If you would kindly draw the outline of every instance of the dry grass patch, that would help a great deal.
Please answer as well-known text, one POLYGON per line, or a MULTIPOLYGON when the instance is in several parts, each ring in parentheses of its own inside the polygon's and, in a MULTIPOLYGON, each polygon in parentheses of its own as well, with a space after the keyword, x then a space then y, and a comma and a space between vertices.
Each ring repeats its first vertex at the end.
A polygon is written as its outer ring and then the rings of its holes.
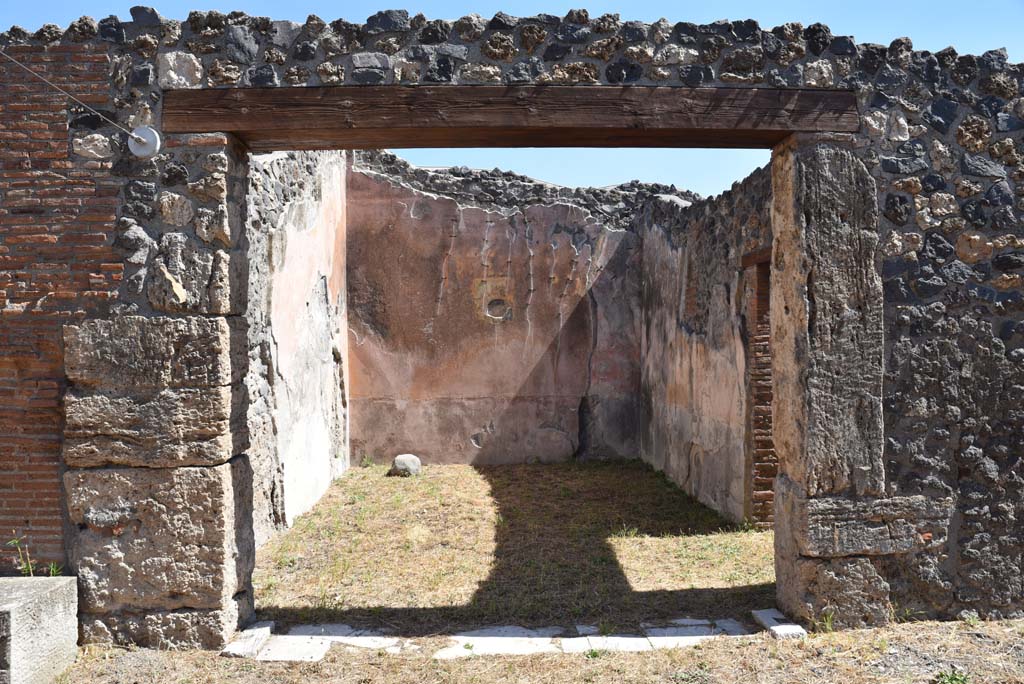
POLYGON ((1024 684, 1024 621, 974 624, 925 622, 896 625, 889 628, 814 635, 804 641, 776 641, 764 636, 741 639, 715 639, 695 648, 639 653, 472 658, 455 661, 433 661, 427 648, 420 654, 392 655, 334 647, 324 662, 307 664, 270 663, 222 658, 215 653, 196 651, 177 653, 84 648, 79 663, 59 681, 63 684, 131 684, 141 682, 185 684, 304 684, 308 682, 378 684, 466 683, 471 684, 560 684, 565 681, 592 684, 727 684, 753 682, 760 684, 882 684, 945 684, 944 674, 962 674, 968 684, 1024 684))
POLYGON ((260 550, 254 579, 260 616, 284 622, 334 621, 388 628, 411 636, 496 624, 545 625, 591 622, 613 629, 634 628, 640 620, 687 616, 744 618, 750 609, 774 605, 772 533, 735 527, 682 492, 661 475, 638 463, 486 466, 428 466, 419 478, 386 478, 382 467, 355 468, 333 486, 323 500, 291 529, 260 550))

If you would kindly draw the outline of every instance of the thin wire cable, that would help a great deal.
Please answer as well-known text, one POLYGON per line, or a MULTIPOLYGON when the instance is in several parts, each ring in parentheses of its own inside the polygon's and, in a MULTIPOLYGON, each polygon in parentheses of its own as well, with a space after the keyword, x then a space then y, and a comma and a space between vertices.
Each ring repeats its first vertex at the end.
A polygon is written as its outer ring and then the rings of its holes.
POLYGON ((73 95, 50 81, 40 74, 15 59, 0 48, 0 55, 6 58, 27 72, 66 96, 81 106, 100 117, 138 142, 146 143, 145 138, 137 135, 127 129, 95 109, 83 102, 73 95))

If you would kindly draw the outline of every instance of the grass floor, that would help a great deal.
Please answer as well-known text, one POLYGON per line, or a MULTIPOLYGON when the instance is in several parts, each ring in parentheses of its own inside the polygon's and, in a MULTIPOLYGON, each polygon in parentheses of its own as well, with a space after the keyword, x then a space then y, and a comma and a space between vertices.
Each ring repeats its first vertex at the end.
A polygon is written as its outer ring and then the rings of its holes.
POLYGON ((770 532, 735 527, 685 494, 659 474, 639 464, 482 466, 428 466, 417 478, 387 478, 383 467, 355 468, 338 481, 312 511, 301 517, 293 528, 259 550, 254 580, 259 617, 285 623, 330 621, 388 629, 407 636, 421 636, 499 623, 527 626, 597 624, 608 630, 636 629, 639 622, 684 616, 749 618, 749 610, 774 605, 773 540, 770 532))

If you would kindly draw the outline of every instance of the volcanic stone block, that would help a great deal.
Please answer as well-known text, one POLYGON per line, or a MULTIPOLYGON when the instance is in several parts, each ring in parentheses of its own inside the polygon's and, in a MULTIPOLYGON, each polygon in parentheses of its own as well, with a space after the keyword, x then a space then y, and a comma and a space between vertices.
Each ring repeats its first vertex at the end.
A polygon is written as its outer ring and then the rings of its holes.
POLYGON ((953 499, 934 499, 923 496, 908 496, 871 500, 856 500, 834 497, 807 499, 796 484, 786 476, 778 476, 775 485, 775 497, 781 509, 776 519, 794 538, 801 556, 827 558, 860 555, 881 555, 904 553, 944 541, 953 511, 953 499))
POLYGON ((78 628, 77 623, 77 585, 74 577, 32 577, 28 578, 0 578, 0 684, 48 684, 75 661, 77 653, 78 628))
POLYGON ((84 631, 92 638, 157 645, 220 647, 233 631, 239 617, 243 620, 251 610, 251 593, 245 583, 252 565, 253 546, 244 508, 235 506, 245 500, 244 458, 235 462, 207 468, 69 470, 64 477, 69 521, 77 528, 70 547, 71 563, 79 579, 84 626, 96 621, 106 624, 106 632, 95 625, 84 631))
POLYGON ((79 620, 83 643, 109 643, 157 648, 198 648, 215 649, 222 648, 230 639, 240 621, 238 606, 231 603, 225 610, 185 610, 166 611, 148 610, 143 613, 134 613, 95 615, 83 614, 79 620))
POLYGON ((883 353, 883 289, 874 261, 878 237, 877 186, 862 162, 851 151, 829 144, 800 141, 807 146, 776 153, 772 166, 774 239, 771 296, 772 321, 774 413, 774 441, 783 469, 812 496, 827 494, 880 495, 884 488, 882 403, 883 353))
POLYGON ((230 346, 230 332, 226 319, 201 317, 153 318, 127 316, 108 319, 95 319, 64 327, 66 375, 77 386, 120 392, 159 390, 167 388, 202 388, 228 385, 231 381, 230 346))
POLYGON ((228 461, 233 455, 230 420, 232 399, 230 386, 205 389, 167 389, 148 396, 128 397, 94 394, 73 389, 65 397, 65 439, 63 447, 64 462, 71 467, 92 467, 110 465, 154 467, 171 467, 195 465, 216 465, 228 461))

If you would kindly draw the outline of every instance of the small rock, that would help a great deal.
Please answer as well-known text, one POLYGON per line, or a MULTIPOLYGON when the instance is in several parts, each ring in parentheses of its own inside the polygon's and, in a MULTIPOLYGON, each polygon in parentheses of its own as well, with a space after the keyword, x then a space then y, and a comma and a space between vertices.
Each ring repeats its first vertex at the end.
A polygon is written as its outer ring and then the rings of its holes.
POLYGON ((182 51, 175 51, 161 54, 158 57, 159 84, 162 88, 167 89, 198 88, 203 74, 201 62, 193 55, 182 51))
POLYGON ((191 222, 194 215, 194 209, 191 201, 187 198, 179 194, 171 192, 162 192, 158 199, 159 210, 165 222, 172 225, 179 226, 183 226, 187 225, 191 222))
POLYGON ((91 159, 106 159, 113 156, 113 150, 109 138, 101 134, 92 134, 83 137, 74 139, 72 146, 74 153, 80 156, 91 159))
POLYGON ((159 26, 161 23, 161 18, 158 12, 153 8, 145 6, 135 6, 130 8, 130 13, 132 17, 132 21, 137 25, 142 26, 159 26))
POLYGON ((394 458, 391 468, 386 475, 391 476, 406 477, 419 475, 421 471, 421 462, 419 458, 412 454, 401 454, 394 458))

